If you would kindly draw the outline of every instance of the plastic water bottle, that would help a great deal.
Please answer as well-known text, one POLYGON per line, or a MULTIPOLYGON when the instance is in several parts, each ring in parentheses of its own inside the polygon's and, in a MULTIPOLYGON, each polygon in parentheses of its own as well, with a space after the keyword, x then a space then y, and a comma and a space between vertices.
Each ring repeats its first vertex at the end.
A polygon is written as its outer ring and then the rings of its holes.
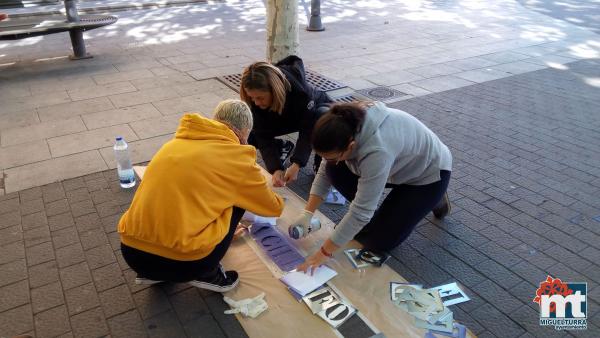
POLYGON ((128 145, 122 137, 117 137, 116 142, 113 148, 115 156, 117 163, 117 167, 120 184, 122 188, 129 188, 134 187, 136 183, 134 171, 132 167, 131 161, 129 155, 128 145))
POLYGON ((302 238, 306 236, 311 233, 313 233, 321 229, 321 224, 320 220, 316 217, 312 217, 310 227, 309 227, 307 232, 305 234, 304 228, 300 225, 296 225, 292 224, 288 229, 289 236, 294 239, 297 239, 302 238))

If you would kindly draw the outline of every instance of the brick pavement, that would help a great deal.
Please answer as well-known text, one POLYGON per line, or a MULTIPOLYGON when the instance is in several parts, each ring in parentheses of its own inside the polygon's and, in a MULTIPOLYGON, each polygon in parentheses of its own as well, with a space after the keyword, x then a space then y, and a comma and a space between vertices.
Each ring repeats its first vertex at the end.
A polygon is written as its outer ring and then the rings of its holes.
POLYGON ((175 337, 179 336, 234 337, 246 337, 245 333, 234 316, 223 315, 223 311, 227 308, 220 295, 184 285, 137 286, 133 282, 135 275, 128 267, 121 256, 116 224, 122 213, 129 205, 134 191, 124 191, 119 187, 115 170, 110 170, 5 195, 0 198, 0 338, 27 333, 39 337, 73 336, 78 337, 175 337))
MULTIPOLYGON (((443 222, 427 219, 407 241, 395 250, 389 265, 409 280, 431 286, 457 280, 465 287, 472 300, 454 307, 455 317, 481 337, 560 336, 598 337, 600 322, 600 270, 598 263, 600 256, 600 170, 598 130, 600 119, 594 115, 600 105, 599 90, 584 83, 597 74, 599 61, 581 61, 568 65, 568 71, 548 69, 398 102, 392 105, 414 114, 430 126, 451 147, 455 162, 450 192, 454 207, 452 215, 443 222), (537 325, 538 310, 531 300, 537 285, 547 274, 571 281, 587 281, 589 289, 589 330, 581 332, 560 333, 537 325)), ((84 336, 194 336, 202 332, 212 337, 246 335, 234 317, 222 315, 224 304, 219 295, 179 285, 144 287, 133 285, 134 274, 124 263, 119 250, 115 223, 131 201, 133 192, 119 189, 114 169, 5 195, 0 197, 0 317, 1 336, 32 332, 37 337, 65 335, 84 336)), ((309 169, 304 169, 292 189, 306 198, 312 177, 309 169)), ((340 220, 347 206, 325 207, 322 211, 334 221, 340 220)))
MULTIPOLYGON (((600 87, 587 84, 600 73, 600 59, 567 64, 565 70, 547 69, 402 101, 391 105, 416 116, 432 128, 451 149, 454 157, 454 169, 449 190, 453 206, 452 215, 442 222, 429 218, 422 222, 408 240, 394 251, 394 259, 388 264, 410 281, 432 286, 456 280, 465 287, 472 300, 454 307, 456 317, 481 337, 559 336, 599 337, 600 333, 600 118, 600 87), (549 274, 567 281, 588 282, 588 331, 565 333, 538 326, 538 305, 532 302, 537 286, 549 274)), ((307 197, 312 175, 309 170, 303 170, 299 183, 291 186, 300 195, 307 197)), ((327 207, 324 213, 336 222, 340 220, 347 207, 327 207)))

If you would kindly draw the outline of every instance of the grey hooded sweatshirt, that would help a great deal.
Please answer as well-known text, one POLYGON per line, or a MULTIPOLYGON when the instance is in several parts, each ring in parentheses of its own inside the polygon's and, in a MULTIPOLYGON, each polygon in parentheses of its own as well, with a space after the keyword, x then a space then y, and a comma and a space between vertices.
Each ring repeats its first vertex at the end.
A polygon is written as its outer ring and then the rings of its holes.
MULTIPOLYGON (((378 202, 384 190, 386 183, 414 185, 427 185, 440 180, 440 170, 451 171, 452 157, 449 150, 432 131, 416 118, 403 111, 386 107, 383 103, 377 102, 368 108, 362 128, 355 137, 356 146, 345 162, 351 172, 359 176, 357 193, 350 205, 349 210, 334 230, 331 239, 337 246, 343 246, 348 242, 369 222, 377 208, 378 202)), ((310 193, 325 199, 331 186, 330 181, 325 172, 326 161, 323 161, 312 185, 310 193)))

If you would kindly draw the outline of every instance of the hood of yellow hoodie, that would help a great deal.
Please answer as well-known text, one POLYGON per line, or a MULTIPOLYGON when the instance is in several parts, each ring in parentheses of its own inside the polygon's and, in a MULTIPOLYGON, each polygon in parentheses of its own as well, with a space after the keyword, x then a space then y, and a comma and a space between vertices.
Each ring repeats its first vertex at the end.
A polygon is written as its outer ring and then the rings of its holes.
POLYGON ((229 141, 239 143, 239 140, 230 128, 224 124, 215 120, 206 118, 198 114, 187 113, 181 118, 180 123, 175 134, 175 138, 198 140, 218 140, 229 141))

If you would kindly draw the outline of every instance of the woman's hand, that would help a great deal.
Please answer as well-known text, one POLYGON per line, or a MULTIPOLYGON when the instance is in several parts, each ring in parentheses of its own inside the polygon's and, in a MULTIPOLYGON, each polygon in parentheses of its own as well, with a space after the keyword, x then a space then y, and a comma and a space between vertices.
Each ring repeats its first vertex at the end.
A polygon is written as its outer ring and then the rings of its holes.
POLYGON ((283 178, 286 184, 289 182, 295 181, 297 178, 300 167, 297 163, 292 163, 292 164, 286 171, 283 178))
POLYGON ((285 186, 284 173, 282 170, 276 170, 272 175, 272 183, 274 187, 281 187, 285 186))
POLYGON ((297 272, 298 271, 306 272, 310 270, 312 276, 316 268, 324 264, 328 259, 332 257, 333 253, 341 247, 338 246, 329 239, 327 239, 319 250, 312 255, 307 258, 304 263, 300 264, 297 268, 297 272))
POLYGON ((324 264, 329 258, 329 257, 324 255, 321 251, 322 250, 318 250, 317 252, 310 256, 306 258, 305 262, 301 264, 297 267, 297 271, 300 271, 306 273, 310 271, 310 274, 313 275, 315 270, 320 266, 324 264))

